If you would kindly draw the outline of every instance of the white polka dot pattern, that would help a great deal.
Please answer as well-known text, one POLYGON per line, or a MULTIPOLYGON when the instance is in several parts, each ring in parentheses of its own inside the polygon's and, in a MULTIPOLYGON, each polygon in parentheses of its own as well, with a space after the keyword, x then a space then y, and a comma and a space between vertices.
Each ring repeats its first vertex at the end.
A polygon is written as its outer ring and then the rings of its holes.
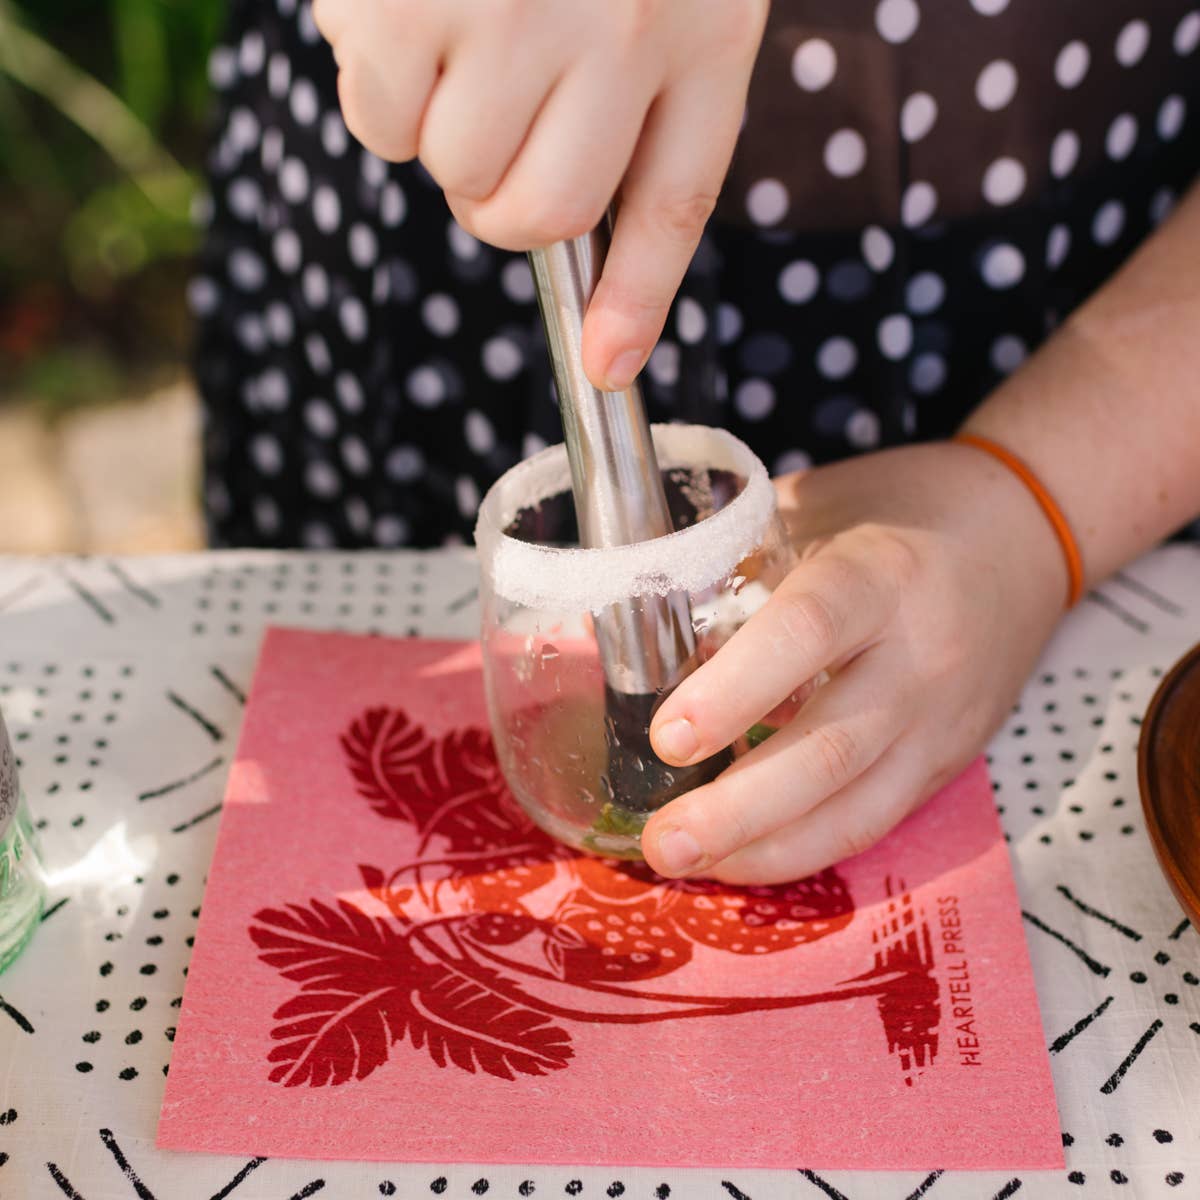
POLYGON ((1137 64, 1144 56, 1150 40, 1150 28, 1146 21, 1139 18, 1128 22, 1121 30, 1115 42, 1115 54, 1118 62, 1125 67, 1131 67, 1137 64))
POLYGON ((1019 161, 1010 157, 1003 157, 997 159, 990 164, 984 174, 982 186, 983 195, 989 203, 999 206, 1011 204, 1019 198, 1025 189, 1026 179, 1025 169, 1019 161))
POLYGON ((778 224, 786 215, 790 202, 787 192, 783 184, 777 180, 765 179, 757 182, 749 191, 746 198, 747 212, 756 225, 769 226, 778 224))
POLYGON ((905 100, 900 113, 900 128, 902 137, 908 142, 913 143, 922 139, 932 130, 937 118, 938 108, 936 100, 927 92, 918 92, 911 95, 905 100))
POLYGON ((799 260, 789 264, 781 273, 779 279, 779 290, 784 299, 792 304, 805 304, 816 295, 819 285, 819 273, 811 261, 799 260))
POLYGON ((841 336, 828 339, 819 348, 817 356, 817 367, 821 374, 828 379, 835 380, 843 379, 853 371, 857 363, 858 355, 854 343, 849 339, 841 336))
POLYGON ((908 41, 916 31, 920 22, 920 11, 915 0, 880 0, 875 11, 875 21, 878 32, 887 42, 898 44, 908 41))
POLYGON ((1076 88, 1083 80, 1090 64, 1090 51, 1086 44, 1078 40, 1073 40, 1065 45, 1059 53, 1055 62, 1055 78, 1063 88, 1076 88))
POLYGON ((1051 146, 1050 155, 1050 169, 1055 178, 1064 178, 1073 170, 1078 160, 1080 151, 1080 140, 1076 131, 1067 129, 1057 134, 1051 146))
POLYGON ((911 318, 903 314, 891 314, 881 321, 878 328, 878 342, 881 353, 887 358, 896 360, 903 359, 910 351, 913 340, 913 330, 911 318))
POLYGON ((1103 245, 1111 244, 1121 235, 1125 221, 1125 210, 1119 201, 1111 200, 1101 206, 1097 211, 1092 224, 1092 233, 1095 241, 1103 245))
POLYGON ((988 286, 994 289, 1005 289, 1014 286, 1022 279, 1025 269, 1024 257, 1016 247, 1006 242, 990 248, 984 256, 981 269, 983 277, 988 286))
POLYGON ((1173 37, 1173 46, 1175 51, 1179 56, 1186 57, 1193 53, 1200 42, 1200 9, 1194 9, 1183 17, 1176 28, 1173 37))
MULTIPOLYGON (((1037 41, 1021 35, 1026 0, 960 0, 938 9, 928 0, 872 0, 861 13, 803 28, 776 10, 761 64, 779 84, 766 111, 804 113, 805 128, 732 174, 722 204, 649 359, 642 383, 656 419, 730 420, 772 463, 827 458, 907 437, 943 434, 985 390, 1019 367, 1082 291, 1168 212, 1185 182, 1159 165, 1189 145, 1195 86, 1185 71, 1200 44, 1200 11, 1183 0, 1164 18, 1153 6, 1037 16, 1037 41), (865 105, 863 79, 887 77, 895 84, 865 105), (813 205, 817 196, 838 197, 831 218, 813 205), (963 335, 969 312, 984 325, 963 335), (953 44, 953 63, 936 61, 953 44)), ((451 218, 420 166, 386 163, 351 138, 336 104, 327 48, 314 35, 309 5, 276 0, 262 10, 283 14, 287 35, 247 12, 209 62, 224 125, 214 135, 209 163, 211 194, 197 199, 193 219, 222 238, 189 288, 188 303, 202 329, 218 328, 239 357, 228 390, 249 426, 233 437, 225 479, 211 479, 211 512, 249 513, 241 538, 276 537, 322 545, 425 538, 426 514, 465 533, 459 478, 485 487, 495 472, 556 435, 553 396, 538 330, 533 283, 525 258, 483 245, 451 218), (283 480, 306 494, 303 516, 284 497, 283 480), (247 478, 250 495, 232 497, 227 480, 247 478)), ((742 140, 753 152, 760 98, 755 81, 742 140)))
POLYGON ((735 405, 740 415, 745 419, 751 421, 761 420, 770 414, 775 406, 775 396, 773 388, 767 381, 760 379, 748 379, 740 386, 735 394, 735 405))
POLYGON ((865 164, 867 155, 866 144, 861 134, 852 129, 840 129, 832 135, 826 144, 824 158, 825 164, 830 173, 838 177, 843 178, 858 174, 865 164))
POLYGON ((821 38, 812 38, 798 45, 792 60, 792 72, 796 83, 806 91, 815 92, 827 87, 833 80, 837 67, 837 57, 835 51, 829 42, 821 38))
POLYGON ((976 98, 981 106, 990 111, 996 111, 1007 106, 1015 94, 1018 84, 1018 76, 1015 67, 1007 60, 995 60, 983 68, 976 81, 976 98))
POLYGON ((1132 151, 1137 140, 1138 130, 1136 119, 1130 113, 1122 113, 1117 116, 1110 125, 1105 138, 1106 152, 1111 159, 1118 161, 1125 159, 1132 151))
POLYGON ((871 268, 877 272, 886 271, 894 259, 894 247, 891 237, 880 227, 872 225, 865 230, 861 239, 861 253, 871 268))
POLYGON ((918 181, 909 185, 904 192, 901 203, 901 218, 904 225, 911 228, 924 224, 934 215, 937 205, 937 194, 932 184, 926 181, 918 181))

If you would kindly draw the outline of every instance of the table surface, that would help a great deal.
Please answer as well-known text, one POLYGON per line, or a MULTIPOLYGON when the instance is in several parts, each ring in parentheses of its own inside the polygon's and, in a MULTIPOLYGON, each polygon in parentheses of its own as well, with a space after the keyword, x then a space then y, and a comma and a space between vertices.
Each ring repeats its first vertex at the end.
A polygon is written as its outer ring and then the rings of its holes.
POLYGON ((1139 722, 1162 673, 1200 636, 1200 546, 1178 545, 1158 550, 1094 592, 1065 620, 990 753, 997 803, 1011 847, 1056 1086, 1067 1164, 1065 1172, 937 1173, 764 1172, 332 1163, 171 1155, 155 1150, 153 1133, 224 784, 261 633, 267 623, 443 637, 473 637, 478 614, 475 561, 465 552, 350 554, 229 553, 142 559, 0 559, 0 694, 52 883, 47 912, 30 950, 0 981, 0 1197, 97 1200, 292 1200, 320 1193, 323 1198, 523 1196, 859 1200, 1200 1196, 1200 936, 1188 926, 1157 869, 1144 828, 1135 780, 1139 722))

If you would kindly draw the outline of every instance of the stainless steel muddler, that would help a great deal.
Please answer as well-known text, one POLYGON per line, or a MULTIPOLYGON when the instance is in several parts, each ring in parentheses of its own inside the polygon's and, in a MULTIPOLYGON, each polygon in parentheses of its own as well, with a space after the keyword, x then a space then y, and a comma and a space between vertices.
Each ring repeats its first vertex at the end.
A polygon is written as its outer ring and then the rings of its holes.
MULTIPOLYGON (((612 547, 632 544, 668 534, 674 529, 638 382, 619 392, 601 391, 588 380, 581 363, 583 318, 601 274, 610 239, 610 219, 606 221, 585 236, 529 252, 529 257, 552 364, 570 469, 581 547, 612 547)), ((729 760, 722 754, 688 768, 669 768, 651 751, 647 730, 657 702, 699 664, 686 593, 634 597, 604 609, 594 620, 606 684, 609 777, 613 802, 633 811, 651 811, 716 774, 729 760)))

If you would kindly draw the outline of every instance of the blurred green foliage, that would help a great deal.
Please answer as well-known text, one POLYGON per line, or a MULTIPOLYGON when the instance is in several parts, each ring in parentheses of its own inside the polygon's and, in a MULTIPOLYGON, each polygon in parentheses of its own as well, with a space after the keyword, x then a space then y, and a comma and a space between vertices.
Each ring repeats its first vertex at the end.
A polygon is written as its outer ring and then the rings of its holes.
POLYGON ((208 106, 207 56, 224 18, 223 0, 0 0, 0 392, 35 394, 54 407, 83 402, 122 386, 127 371, 179 358, 187 345, 182 285, 196 237, 189 213, 199 186, 208 106))

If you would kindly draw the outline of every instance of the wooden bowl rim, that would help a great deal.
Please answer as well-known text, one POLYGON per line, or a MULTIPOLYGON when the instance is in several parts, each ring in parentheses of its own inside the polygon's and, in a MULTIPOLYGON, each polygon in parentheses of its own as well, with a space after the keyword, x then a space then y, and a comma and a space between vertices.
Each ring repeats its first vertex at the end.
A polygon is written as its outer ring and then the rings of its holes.
POLYGON ((1192 880, 1181 866, 1166 837, 1159 819, 1157 803, 1157 789, 1153 789, 1151 759, 1163 710, 1182 679, 1200 669, 1200 644, 1196 644, 1174 665, 1159 685, 1147 709, 1139 738, 1138 753, 1138 779, 1143 811, 1153 848, 1170 886, 1194 925, 1200 929, 1200 879, 1192 880))

